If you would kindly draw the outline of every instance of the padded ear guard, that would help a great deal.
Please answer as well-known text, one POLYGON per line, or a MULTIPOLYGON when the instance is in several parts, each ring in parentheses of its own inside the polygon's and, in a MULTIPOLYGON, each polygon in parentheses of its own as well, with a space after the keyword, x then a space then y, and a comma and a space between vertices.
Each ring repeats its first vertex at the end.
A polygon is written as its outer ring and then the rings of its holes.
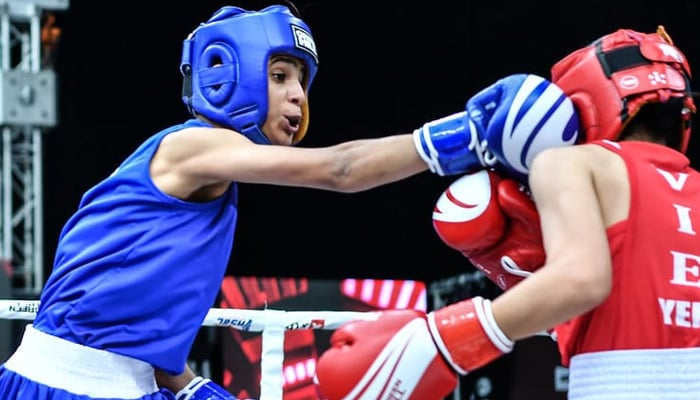
POLYGON ((201 93, 203 100, 207 102, 208 106, 216 108, 221 107, 230 100, 234 92, 238 80, 237 75, 237 70, 238 58, 234 50, 225 44, 219 43, 214 43, 207 47, 202 53, 199 63, 199 82, 201 93))
MULTIPOLYGON (((679 117, 690 122, 690 114, 696 111, 690 88, 691 71, 686 58, 674 45, 661 25, 657 32, 648 34, 622 29, 598 39, 589 46, 576 50, 555 64, 551 70, 552 81, 572 99, 579 113, 586 142, 602 139, 616 140, 629 120, 647 103, 664 102, 673 97, 683 98, 687 109, 679 117)), ((690 131, 689 123, 681 141, 681 152, 686 150, 690 131)))
MULTIPOLYGON (((222 7, 206 22, 201 24, 184 41, 180 68, 183 75, 182 99, 192 115, 200 115, 217 124, 240 132, 257 144, 270 144, 269 140, 261 130, 268 114, 268 65, 271 56, 278 54, 290 55, 304 63, 306 70, 303 88, 307 96, 317 70, 318 60, 315 43, 308 26, 292 14, 286 6, 269 6, 261 11, 250 11, 231 6, 222 7)), ((305 134, 309 121, 308 104, 303 104, 300 129, 293 139, 293 143, 300 141, 305 134)))

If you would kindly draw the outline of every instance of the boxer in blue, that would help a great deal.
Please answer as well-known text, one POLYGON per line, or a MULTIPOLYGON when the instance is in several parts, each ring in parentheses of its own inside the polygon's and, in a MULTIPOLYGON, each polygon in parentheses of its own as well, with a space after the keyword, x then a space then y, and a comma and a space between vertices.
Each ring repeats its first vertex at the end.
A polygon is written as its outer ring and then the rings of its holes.
MULTIPOLYGON (((476 119, 462 112, 428 123, 411 133, 348 142, 329 147, 309 149, 296 146, 305 135, 309 121, 308 96, 319 62, 311 29, 286 6, 272 6, 255 12, 227 5, 216 12, 184 40, 181 69, 184 79, 182 97, 193 118, 154 134, 125 159, 113 173, 84 193, 78 209, 61 231, 53 268, 40 297, 41 305, 33 325, 28 325, 18 349, 0 368, 0 397, 4 400, 172 399, 183 400, 235 399, 220 386, 193 373, 186 365, 188 353, 209 308, 213 306, 230 257, 237 218, 238 182, 304 187, 343 192, 358 192, 403 179, 428 170, 448 176, 491 165, 486 140, 504 136, 503 119, 519 93, 540 101, 522 103, 522 107, 542 107, 553 110, 566 106, 565 96, 546 80, 520 76, 495 83, 491 91, 476 99, 489 106, 476 119)), ((571 104, 563 113, 542 113, 563 129, 572 129, 574 116, 571 104)), ((573 137, 560 131, 550 136, 553 146, 573 137)))

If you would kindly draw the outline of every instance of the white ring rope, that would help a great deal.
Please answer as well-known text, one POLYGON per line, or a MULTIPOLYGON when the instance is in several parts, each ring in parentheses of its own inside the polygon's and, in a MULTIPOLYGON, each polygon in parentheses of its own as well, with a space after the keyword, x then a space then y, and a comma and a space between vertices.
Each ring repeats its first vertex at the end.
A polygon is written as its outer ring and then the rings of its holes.
MULTIPOLYGON (((354 320, 372 320, 377 318, 379 312, 333 311, 290 311, 270 309, 258 310, 211 308, 203 321, 202 326, 221 327, 228 327, 242 331, 257 332, 262 332, 261 385, 260 400, 282 400, 284 378, 283 374, 284 348, 284 332, 290 330, 310 329, 315 330, 335 330, 345 323, 354 320)), ((34 320, 39 307, 39 300, 0 300, 0 319, 34 320)))

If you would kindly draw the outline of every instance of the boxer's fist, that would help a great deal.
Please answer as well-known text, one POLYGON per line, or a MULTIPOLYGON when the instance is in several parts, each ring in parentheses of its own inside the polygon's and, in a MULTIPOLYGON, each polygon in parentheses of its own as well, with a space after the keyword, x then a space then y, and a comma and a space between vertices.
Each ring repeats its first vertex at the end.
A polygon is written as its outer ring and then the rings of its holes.
POLYGON ((531 74, 514 74, 501 79, 478 93, 468 100, 466 107, 469 117, 471 129, 481 141, 481 146, 488 154, 486 167, 492 167, 522 183, 526 183, 530 165, 535 156, 544 149, 572 145, 577 142, 580 134, 580 125, 578 115, 571 99, 567 97, 561 88, 544 78, 531 74))
POLYGON ((461 177, 452 183, 439 197, 433 209, 433 225, 436 232, 445 244, 459 251, 470 249, 490 247, 503 237, 506 226, 506 217, 502 210, 497 198, 498 188, 501 179, 497 173, 489 170, 482 170, 461 177))
POLYGON ((502 289, 506 290, 526 278, 545 264, 545 254, 543 246, 539 216, 535 205, 529 195, 520 184, 510 179, 505 179, 499 183, 497 195, 499 204, 507 219, 507 227, 501 239, 491 246, 478 248, 465 249, 461 252, 479 269, 483 272, 502 289))
POLYGON ((462 177, 451 184, 438 200, 433 212, 433 225, 439 237, 449 246, 459 251, 490 279, 504 290, 508 289, 545 263, 539 220, 535 205, 521 185, 511 179, 502 179, 495 171, 483 170, 462 177))
POLYGON ((330 400, 374 400, 381 399, 442 400, 456 387, 458 374, 465 374, 486 364, 512 350, 513 342, 503 333, 494 320, 489 301, 478 296, 440 309, 427 314, 411 310, 392 310, 381 312, 375 320, 352 321, 339 329, 331 337, 331 348, 322 355, 317 363, 316 378, 322 398, 330 400))
POLYGON ((427 123, 414 131, 414 143, 419 154, 433 172, 443 176, 476 171, 485 168, 496 168, 524 183, 532 160, 542 149, 575 144, 579 135, 579 121, 572 102, 556 85, 541 77, 529 74, 516 74, 503 78, 478 93, 468 100, 465 111, 453 114, 427 123))
POLYGON ((353 321, 336 330, 331 338, 331 347, 317 361, 316 378, 322 398, 330 400, 348 399, 359 400, 397 399, 414 400, 441 400, 455 389, 457 382, 457 373, 448 365, 435 344, 429 329, 425 313, 413 310, 392 310, 379 313, 377 319, 372 321, 353 321))

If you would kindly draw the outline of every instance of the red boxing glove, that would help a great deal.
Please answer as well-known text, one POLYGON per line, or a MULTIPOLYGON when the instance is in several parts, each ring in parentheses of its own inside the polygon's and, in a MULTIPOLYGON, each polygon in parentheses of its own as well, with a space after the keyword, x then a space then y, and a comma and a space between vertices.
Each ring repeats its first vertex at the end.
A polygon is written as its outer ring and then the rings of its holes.
POLYGON ((336 330, 331 337, 331 347, 317 360, 316 379, 321 398, 329 400, 362 400, 394 399, 417 400, 443 399, 457 386, 457 374, 444 359, 433 340, 428 325, 425 313, 415 310, 387 310, 378 314, 378 319, 370 321, 363 320, 351 322, 336 330))
POLYGON ((316 379, 321 397, 330 400, 375 400, 379 399, 442 400, 456 388, 458 373, 465 374, 486 364, 512 349, 513 343, 496 325, 491 312, 490 301, 475 297, 427 314, 412 310, 392 310, 379 313, 376 320, 353 321, 336 330, 331 338, 331 347, 319 358, 316 371, 316 379))
POLYGON ((438 200, 433 213, 433 225, 439 237, 449 246, 459 251, 490 279, 502 289, 506 290, 519 282, 544 264, 545 258, 538 214, 535 205, 528 195, 514 179, 501 179, 495 171, 482 170, 475 173, 463 176, 451 184, 438 200))

